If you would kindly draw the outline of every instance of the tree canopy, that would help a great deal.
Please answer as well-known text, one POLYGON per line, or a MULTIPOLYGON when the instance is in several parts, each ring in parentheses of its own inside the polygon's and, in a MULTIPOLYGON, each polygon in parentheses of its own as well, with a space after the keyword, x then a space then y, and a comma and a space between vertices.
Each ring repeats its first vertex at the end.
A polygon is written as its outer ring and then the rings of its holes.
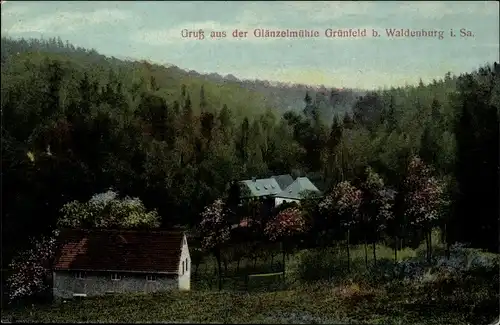
POLYGON ((98 203, 67 203, 76 201, 85 202, 93 195, 111 188, 125 196, 141 198, 143 207, 129 201, 106 204, 116 220, 110 223, 137 224, 137 218, 123 215, 138 213, 149 218, 147 223, 167 227, 178 225, 193 227, 199 224, 206 206, 227 195, 228 185, 237 180, 289 173, 310 178, 322 192, 345 191, 354 195, 343 207, 352 209, 359 196, 349 186, 358 187, 368 165, 384 180, 384 186, 400 192, 412 156, 419 154, 426 166, 432 167, 435 180, 447 179, 445 190, 450 198, 450 238, 494 250, 498 248, 498 157, 499 67, 497 63, 485 65, 477 71, 455 76, 449 75, 429 85, 401 87, 362 93, 351 90, 325 89, 293 85, 263 86, 266 82, 230 81, 145 62, 119 60, 54 39, 46 40, 17 40, 2 38, 1 77, 2 141, 4 260, 8 262, 16 251, 26 247, 27 238, 49 233, 63 214, 68 225, 90 220, 88 212, 103 207, 98 203), (276 92, 284 100, 271 101, 271 92, 276 92), (292 106, 285 103, 291 97, 300 102, 292 106))

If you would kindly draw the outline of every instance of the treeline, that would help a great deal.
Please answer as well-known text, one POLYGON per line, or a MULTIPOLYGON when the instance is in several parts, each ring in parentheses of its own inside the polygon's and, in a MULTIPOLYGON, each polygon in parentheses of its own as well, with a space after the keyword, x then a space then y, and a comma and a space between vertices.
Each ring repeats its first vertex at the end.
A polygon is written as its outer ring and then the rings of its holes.
POLYGON ((323 86, 317 87, 297 84, 293 84, 278 82, 273 82, 258 80, 240 80, 231 75, 227 76, 222 76, 214 73, 206 75, 198 73, 190 70, 189 74, 198 77, 202 77, 207 80, 219 83, 230 80, 245 88, 261 93, 280 110, 289 111, 302 111, 304 94, 308 91, 317 101, 322 118, 326 124, 330 124, 334 114, 339 113, 350 112, 353 104, 359 96, 365 95, 366 91, 355 90, 351 89, 334 89, 336 96, 332 97, 332 91, 323 86))
MULTIPOLYGON (((105 70, 111 68, 118 69, 122 67, 135 68, 135 75, 145 68, 145 74, 137 77, 148 79, 153 75, 162 86, 160 92, 169 102, 176 99, 169 96, 178 93, 181 84, 185 84, 189 88, 199 88, 203 83, 207 88, 209 108, 218 107, 225 103, 231 106, 231 111, 240 113, 245 112, 252 116, 256 112, 260 113, 271 107, 280 113, 290 110, 300 112, 303 108, 303 96, 308 91, 318 103, 322 119, 328 124, 332 122, 333 113, 349 111, 356 99, 365 92, 359 90, 343 89, 337 92, 335 100, 331 97, 330 90, 324 87, 279 83, 257 80, 240 80, 231 75, 223 76, 216 73, 202 74, 192 70, 186 71, 172 65, 165 65, 151 64, 147 62, 136 62, 120 60, 114 57, 110 58, 100 54, 96 50, 77 47, 67 41, 65 42, 60 38, 51 38, 46 40, 34 39, 13 39, 2 37, 1 58, 2 65, 10 57, 28 52, 33 53, 48 53, 66 55, 63 59, 68 59, 67 54, 73 59, 81 59, 85 62, 103 65, 105 70), (220 102, 223 97, 224 103, 220 102)), ((199 106, 197 102, 198 97, 192 98, 195 112, 199 106)))
MULTIPOLYGON (((370 93, 356 100, 351 113, 334 115, 331 122, 325 122, 321 113, 321 98, 311 93, 304 94, 304 112, 288 112, 280 117, 277 109, 270 107, 259 93, 228 83, 223 86, 146 63, 110 60, 90 51, 66 51, 45 53, 42 45, 34 51, 27 41, 2 40, 2 141, 4 261, 25 244, 28 237, 49 231, 55 224, 65 203, 75 200, 86 201, 93 195, 111 188, 125 195, 141 198, 148 210, 155 209, 160 214, 163 228, 179 224, 190 226, 199 224, 202 209, 219 197, 225 197, 230 181, 288 173, 307 176, 327 193, 340 182, 359 179, 369 165, 385 180, 386 186, 397 191, 405 176, 410 157, 417 154, 434 170, 434 176, 446 182, 446 191, 451 199, 449 216, 450 240, 470 242, 474 245, 494 249, 498 247, 498 115, 499 100, 498 65, 486 66, 473 73, 444 78, 431 84, 370 93)), ((341 92, 333 90, 328 93, 329 102, 340 100, 341 92)), ((71 50, 71 45, 55 43, 71 50)))

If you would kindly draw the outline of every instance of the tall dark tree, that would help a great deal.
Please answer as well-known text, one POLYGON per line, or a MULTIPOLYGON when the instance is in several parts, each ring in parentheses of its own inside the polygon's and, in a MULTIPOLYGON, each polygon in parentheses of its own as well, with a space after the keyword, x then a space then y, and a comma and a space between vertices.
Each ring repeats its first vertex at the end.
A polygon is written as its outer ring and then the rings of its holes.
POLYGON ((342 181, 343 176, 342 167, 342 150, 341 146, 339 146, 342 140, 342 136, 343 132, 342 123, 339 118, 338 115, 334 115, 331 127, 329 136, 327 140, 326 157, 326 163, 324 172, 324 176, 329 187, 333 185, 335 182, 342 181))
POLYGON ((345 129, 352 129, 354 125, 354 121, 351 115, 347 112, 346 111, 343 117, 342 123, 345 129))
POLYGON ((242 123, 241 124, 239 138, 237 145, 238 149, 238 154, 241 161, 245 164, 248 159, 248 153, 249 135, 249 131, 250 127, 248 118, 245 117, 242 123))
MULTIPOLYGON (((183 132, 193 132, 194 122, 194 117, 192 105, 189 92, 188 94, 187 92, 186 96, 182 110, 182 124, 183 132)), ((186 136, 189 134, 183 134, 186 136)))
POLYGON ((304 97, 305 107, 303 111, 303 112, 305 116, 311 118, 313 114, 313 100, 309 93, 310 92, 306 92, 305 99, 304 97))
POLYGON ((421 137, 420 150, 419 156, 428 164, 435 165, 437 161, 437 156, 439 152, 440 148, 437 142, 436 136, 432 127, 428 122, 424 129, 424 131, 421 137))
POLYGON ((200 101, 199 106, 200 104, 200 111, 202 114, 206 112, 207 106, 207 102, 206 100, 204 86, 202 85, 200 89, 200 101))
POLYGON ((498 117, 499 107, 498 94, 499 74, 489 68, 483 75, 475 76, 471 74, 462 75, 459 79, 459 91, 456 103, 461 110, 456 126, 457 155, 456 172, 456 178, 458 183, 453 234, 451 240, 468 242, 477 247, 486 248, 492 251, 498 251, 498 231, 499 199, 498 183, 499 177, 498 163, 499 153, 499 130, 498 117))
POLYGON ((364 96, 362 96, 358 99, 353 108, 353 119, 359 124, 366 128, 370 131, 374 131, 377 124, 380 120, 383 110, 382 100, 378 94, 374 92, 370 92, 364 96))
POLYGON ((224 143, 228 143, 230 141, 233 130, 233 121, 231 112, 227 106, 228 105, 224 104, 221 110, 218 112, 217 121, 220 131, 222 135, 222 139, 224 143))

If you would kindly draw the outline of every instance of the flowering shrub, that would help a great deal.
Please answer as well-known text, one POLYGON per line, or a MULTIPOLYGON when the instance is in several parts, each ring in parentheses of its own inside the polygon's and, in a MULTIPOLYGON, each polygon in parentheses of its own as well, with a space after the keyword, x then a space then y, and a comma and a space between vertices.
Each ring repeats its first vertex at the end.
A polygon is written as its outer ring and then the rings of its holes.
POLYGON ((229 240, 231 228, 224 213, 225 205, 221 199, 217 199, 215 202, 205 208, 201 215, 202 219, 199 226, 202 237, 201 243, 203 248, 207 250, 218 248, 223 243, 229 240))
POLYGON ((365 225, 370 227, 375 232, 383 231, 386 228, 388 220, 392 219, 392 204, 393 198, 391 194, 385 187, 383 179, 369 167, 366 169, 366 179, 362 185, 362 201, 360 207, 361 213, 363 216, 363 221, 365 225))
POLYGON ((160 226, 160 220, 156 211, 147 211, 140 199, 127 197, 123 199, 118 198, 118 193, 109 190, 108 192, 94 195, 88 202, 81 203, 77 201, 70 202, 64 205, 61 210, 63 215, 58 221, 58 227, 93 227, 104 228, 113 227, 128 228, 147 227, 155 228, 160 226))
POLYGON ((396 278, 407 280, 413 280, 418 279, 423 277, 425 272, 425 268, 423 264, 419 261, 412 260, 408 260, 398 261, 395 267, 395 272, 396 278))
POLYGON ((424 164, 420 158, 414 157, 409 164, 407 177, 405 178, 404 185, 406 189, 405 203, 406 209, 406 213, 410 218, 411 224, 422 227, 428 228, 435 224, 439 217, 439 210, 444 203, 443 199, 444 189, 444 184, 431 176, 431 170, 424 164))
POLYGON ((435 269, 438 270, 456 274, 478 270, 491 271, 494 273, 498 273, 500 259, 497 255, 485 253, 475 249, 467 248, 462 244, 455 244, 450 247, 450 258, 440 257, 436 259, 435 269))
POLYGON ((318 211, 323 214, 326 214, 333 210, 334 204, 335 204, 334 199, 334 197, 330 194, 331 195, 327 195, 319 202, 318 207, 318 211))
POLYGON ((22 252, 13 259, 10 265, 13 274, 6 280, 9 288, 9 300, 12 302, 21 298, 34 295, 47 289, 46 279, 50 276, 50 266, 55 253, 56 238, 59 233, 55 230, 51 236, 46 236, 42 237, 37 240, 32 239, 32 244, 30 248, 22 252))
POLYGON ((301 211, 297 208, 288 208, 276 214, 278 215, 269 221, 264 230, 266 234, 272 240, 276 240, 279 238, 283 238, 290 237, 296 234, 304 232, 307 228, 307 224, 305 219, 302 215, 301 211))
POLYGON ((376 222, 378 229, 378 231, 382 231, 386 229, 388 222, 394 219, 393 209, 394 199, 392 194, 386 190, 380 190, 376 199, 377 200, 378 212, 376 216, 376 222))
POLYGON ((334 213, 340 216, 342 226, 348 227, 355 223, 359 215, 359 210, 362 197, 362 192, 347 181, 345 181, 336 185, 332 192, 319 204, 319 208, 320 212, 330 214, 334 213))
POLYGON ((218 282, 219 290, 222 290, 221 265, 221 251, 222 245, 230 239, 231 226, 225 213, 226 209, 224 202, 220 199, 218 199, 211 204, 207 206, 201 215, 202 219, 199 225, 199 232, 201 236, 201 245, 204 250, 213 252, 217 260, 218 268, 218 282))

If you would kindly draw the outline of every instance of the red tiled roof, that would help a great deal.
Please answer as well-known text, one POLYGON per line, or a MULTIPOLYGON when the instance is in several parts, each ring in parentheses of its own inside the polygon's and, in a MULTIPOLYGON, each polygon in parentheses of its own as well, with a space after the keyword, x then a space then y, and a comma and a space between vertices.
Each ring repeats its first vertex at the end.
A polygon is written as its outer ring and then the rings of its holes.
POLYGON ((256 224, 260 224, 259 220, 256 220, 252 218, 244 218, 240 220, 239 227, 248 227, 256 224))
POLYGON ((54 270, 83 270, 153 272, 178 272, 183 236, 183 232, 108 230, 72 230, 62 230, 57 240, 58 248, 54 265, 54 270))
POLYGON ((232 225, 232 229, 239 228, 244 228, 253 226, 258 225, 261 223, 259 222, 261 221, 250 218, 242 218, 239 223, 235 224, 232 225))

